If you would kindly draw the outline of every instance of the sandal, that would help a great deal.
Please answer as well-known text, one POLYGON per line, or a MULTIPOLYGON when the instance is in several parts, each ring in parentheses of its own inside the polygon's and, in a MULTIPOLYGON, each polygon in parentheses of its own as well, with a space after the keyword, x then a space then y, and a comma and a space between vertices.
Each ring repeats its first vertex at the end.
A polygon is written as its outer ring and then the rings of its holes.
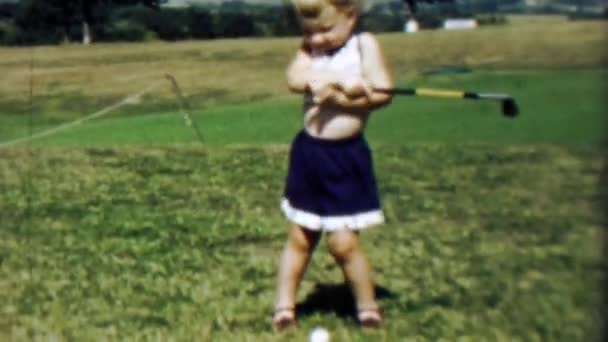
POLYGON ((274 313, 272 321, 274 328, 278 331, 282 331, 295 326, 296 324, 296 318, 295 309, 292 307, 286 307, 282 308, 277 308, 274 313))
POLYGON ((360 325, 364 328, 379 328, 382 323, 382 314, 378 308, 366 308, 364 309, 359 309, 357 317, 360 325))

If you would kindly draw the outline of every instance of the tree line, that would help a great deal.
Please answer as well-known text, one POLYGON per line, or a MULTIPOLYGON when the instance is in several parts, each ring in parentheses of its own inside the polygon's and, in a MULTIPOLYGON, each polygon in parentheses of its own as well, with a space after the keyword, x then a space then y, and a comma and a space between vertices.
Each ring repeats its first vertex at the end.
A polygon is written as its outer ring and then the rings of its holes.
MULTIPOLYGON (((299 34, 299 26, 290 0, 279 0, 273 5, 255 5, 239 0, 177 8, 163 6, 167 0, 19 0, 0 3, 0 45, 28 45, 79 42, 86 44, 93 42, 131 41, 204 39, 246 37, 290 36, 299 34)), ((446 17, 471 17, 484 13, 519 12, 526 11, 521 0, 393 0, 375 3, 363 16, 362 25, 365 29, 376 32, 402 31, 406 21, 414 16, 423 28, 438 28, 446 17)), ((571 0, 577 4, 598 2, 596 0, 571 0)), ((504 23, 505 20, 486 20, 487 23, 504 23)))
POLYGON ((17 45, 52 44, 74 42, 90 43, 94 41, 104 42, 111 41, 141 41, 157 39, 167 40, 198 39, 208 39, 224 37, 275 36, 297 34, 298 26, 289 1, 283 1, 277 6, 254 6, 238 1, 224 2, 218 5, 196 6, 181 8, 162 7, 164 0, 22 0, 16 3, 0 3, 0 44, 17 45))

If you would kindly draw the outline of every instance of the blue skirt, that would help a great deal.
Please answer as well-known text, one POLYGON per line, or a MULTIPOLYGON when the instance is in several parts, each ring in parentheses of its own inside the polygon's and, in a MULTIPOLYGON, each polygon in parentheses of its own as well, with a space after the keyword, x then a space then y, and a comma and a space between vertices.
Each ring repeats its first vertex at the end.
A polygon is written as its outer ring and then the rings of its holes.
POLYGON ((281 205, 282 211, 291 222, 312 230, 322 230, 361 229, 382 223, 384 219, 380 206, 370 149, 364 138, 361 134, 341 140, 329 140, 312 137, 303 130, 294 138, 289 159, 289 168, 284 195, 281 205))

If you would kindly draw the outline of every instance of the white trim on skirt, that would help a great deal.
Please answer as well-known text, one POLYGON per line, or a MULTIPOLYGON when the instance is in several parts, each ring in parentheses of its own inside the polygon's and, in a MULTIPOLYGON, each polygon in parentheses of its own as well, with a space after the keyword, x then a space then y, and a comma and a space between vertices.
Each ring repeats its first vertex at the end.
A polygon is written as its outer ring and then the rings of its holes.
POLYGON ((384 217, 381 209, 358 213, 352 215, 330 216, 322 216, 309 212, 295 208, 291 205, 288 199, 283 198, 281 202, 281 209, 288 220, 305 228, 313 230, 335 231, 342 230, 360 230, 384 223, 384 217))

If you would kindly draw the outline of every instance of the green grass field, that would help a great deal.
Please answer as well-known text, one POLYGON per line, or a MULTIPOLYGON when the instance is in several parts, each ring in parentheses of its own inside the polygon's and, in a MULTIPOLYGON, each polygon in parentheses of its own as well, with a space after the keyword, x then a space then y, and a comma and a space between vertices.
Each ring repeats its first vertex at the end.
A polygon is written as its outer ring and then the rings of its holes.
MULTIPOLYGON (((603 105, 608 75, 605 69, 562 69, 558 70, 480 71, 458 75, 420 77, 405 85, 469 90, 483 92, 503 92, 515 96, 522 114, 514 120, 501 116, 500 103, 492 101, 473 101, 402 97, 395 97, 391 105, 375 113, 370 121, 367 134, 372 143, 385 144, 440 143, 472 143, 477 142, 530 144, 547 143, 577 145, 600 145, 608 126, 606 109, 603 105)), ((301 98, 297 96, 286 96, 236 105, 224 105, 202 110, 195 110, 191 113, 207 144, 215 145, 238 144, 285 144, 301 126, 301 98)), ((146 97, 139 103, 120 108, 108 119, 89 122, 40 140, 32 141, 37 146, 52 144, 79 146, 159 145, 197 142, 197 137, 193 129, 185 124, 176 101, 168 111, 154 112, 144 115, 128 114, 147 109, 146 97)), ((27 118, 22 115, 5 126, 5 140, 28 135, 27 118)), ((44 124, 34 128, 34 133, 53 126, 44 124)))
POLYGON ((39 140, 0 148, 0 341, 305 341, 311 329, 321 324, 330 330, 334 341, 600 341, 608 237, 605 233, 606 167, 606 55, 598 49, 606 24, 518 18, 515 25, 464 32, 425 32, 412 36, 392 34, 379 36, 399 85, 510 93, 518 100, 522 115, 514 120, 501 117, 498 103, 400 97, 371 117, 366 133, 372 147, 386 224, 363 233, 363 245, 374 267, 378 298, 387 318, 383 328, 372 332, 360 331, 352 315, 352 298, 323 243, 314 256, 299 293, 299 329, 285 334, 273 334, 270 323, 278 258, 286 236, 287 223, 278 209, 287 164, 288 142, 301 127, 300 98, 284 91, 283 69, 298 40, 292 39, 101 45, 36 48, 33 97, 29 99, 28 49, 0 49, 0 71, 8 80, 0 85, 0 144, 92 114, 145 87, 168 71, 179 80, 205 141, 197 142, 192 128, 186 126, 168 84, 102 117, 39 140), (452 65, 470 68, 471 73, 425 76, 425 70, 452 65), (497 34, 505 44, 496 45, 497 34))
POLYGON ((374 264, 379 297, 386 314, 386 327, 374 333, 360 332, 349 314, 349 294, 341 286, 341 273, 321 244, 302 285, 300 329, 292 333, 275 336, 269 328, 277 260, 285 235, 286 224, 278 209, 287 152, 286 147, 173 147, 139 149, 129 148, 60 148, 2 151, 0 206, 0 331, 5 340, 61 339, 74 340, 132 340, 303 341, 309 330, 320 324, 330 329, 338 341, 454 340, 589 341, 598 336, 602 268, 600 219, 597 180, 602 165, 600 155, 594 150, 551 146, 436 145, 386 146, 375 148, 376 166, 387 224, 363 234, 364 246, 374 264))

